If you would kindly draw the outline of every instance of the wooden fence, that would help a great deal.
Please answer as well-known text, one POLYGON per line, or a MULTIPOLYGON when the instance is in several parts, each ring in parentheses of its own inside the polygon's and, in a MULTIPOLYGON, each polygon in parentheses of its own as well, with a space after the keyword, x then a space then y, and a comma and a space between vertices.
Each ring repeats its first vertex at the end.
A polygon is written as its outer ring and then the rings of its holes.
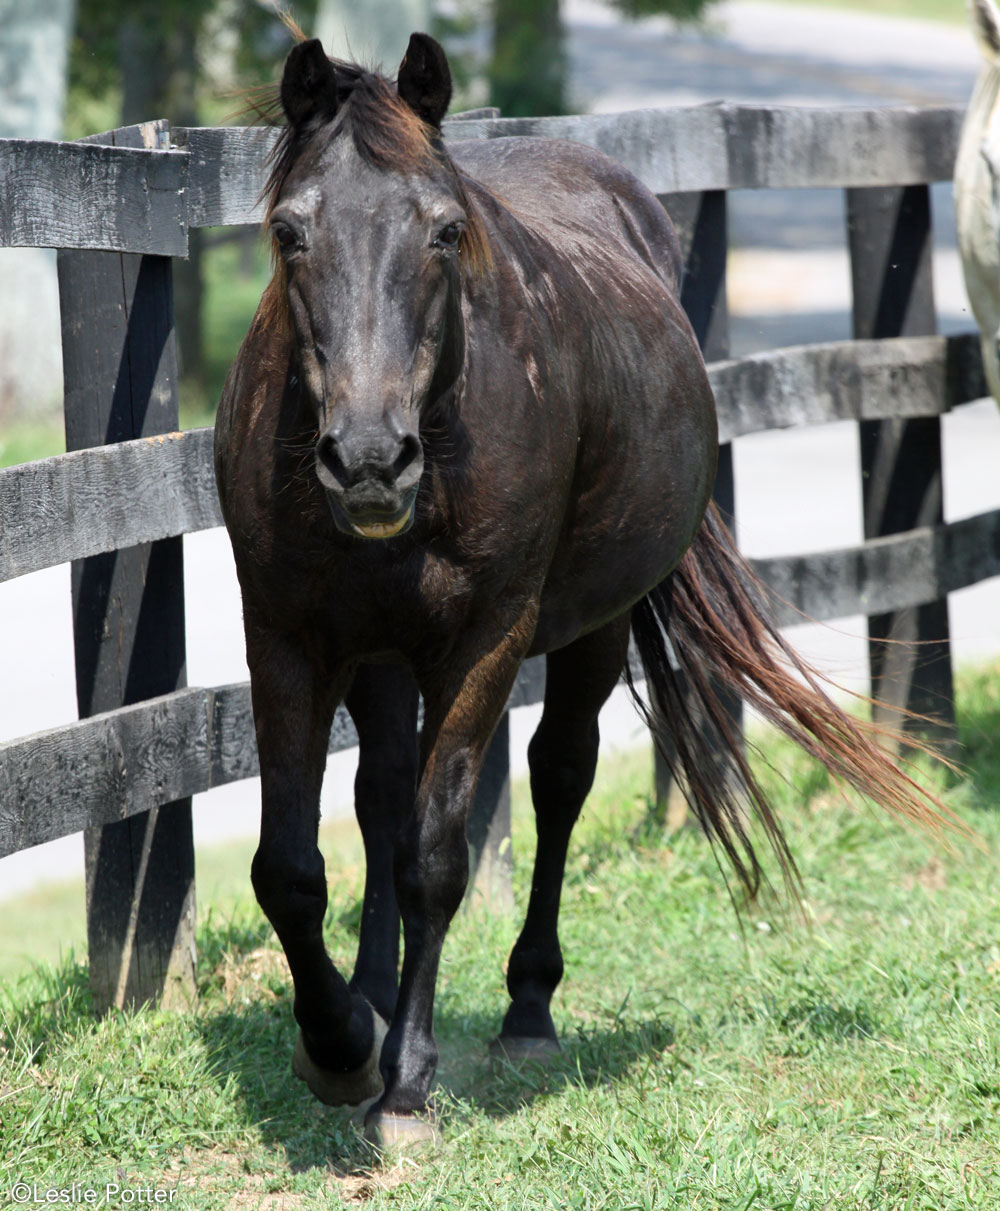
MULTIPOLYGON (((257 773, 248 685, 190 688, 185 681, 181 535, 222 524, 212 475, 210 430, 179 432, 170 258, 184 256, 191 227, 252 224, 274 131, 255 129, 174 129, 161 122, 70 143, 0 140, 0 244, 58 247, 68 454, 0 471, 0 581, 71 560, 79 722, 0 745, 0 856, 85 829, 91 979, 98 1006, 157 997, 184 999, 193 989, 194 871, 190 795, 257 773)), ((940 415, 985 393, 976 337, 936 337, 931 274, 930 183, 950 179, 962 113, 956 109, 791 109, 718 104, 681 109, 533 120, 455 119, 446 126, 446 138, 493 138, 527 134, 576 139, 616 156, 658 194, 677 224, 687 264, 682 297, 710 364, 724 442, 717 495, 733 511, 731 439, 750 433, 851 418, 860 422, 865 491, 865 543, 858 548, 758 562, 757 567, 783 600, 783 621, 868 614, 874 636, 890 633, 928 641, 915 668, 890 669, 876 656, 876 687, 896 702, 938 715, 952 696, 946 603, 948 592, 1000 573, 1000 510, 945 526, 941 514, 940 415), (833 187, 846 189, 855 340, 729 359, 726 298, 727 190, 833 187)), ((509 863, 506 718, 491 749, 469 840, 485 882, 502 902, 509 863)), ((528 661, 510 705, 539 701, 545 673, 528 661)), ((354 745, 354 726, 341 710, 330 737, 331 752, 354 745)))

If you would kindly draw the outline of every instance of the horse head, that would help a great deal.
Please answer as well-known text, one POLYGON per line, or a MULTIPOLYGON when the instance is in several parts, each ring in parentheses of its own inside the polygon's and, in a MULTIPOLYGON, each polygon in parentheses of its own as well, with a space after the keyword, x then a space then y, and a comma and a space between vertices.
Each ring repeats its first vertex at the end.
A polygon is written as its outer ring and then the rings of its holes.
POLYGON ((443 49, 428 35, 413 34, 395 84, 380 75, 327 58, 318 39, 302 42, 289 53, 279 93, 287 124, 278 147, 268 190, 268 221, 277 250, 295 345, 293 377, 316 422, 315 466, 339 530, 358 538, 390 538, 411 526, 424 460, 420 421, 432 405, 450 395, 465 360, 461 313, 461 266, 472 220, 464 187, 443 146, 439 129, 451 96, 450 70, 443 49))

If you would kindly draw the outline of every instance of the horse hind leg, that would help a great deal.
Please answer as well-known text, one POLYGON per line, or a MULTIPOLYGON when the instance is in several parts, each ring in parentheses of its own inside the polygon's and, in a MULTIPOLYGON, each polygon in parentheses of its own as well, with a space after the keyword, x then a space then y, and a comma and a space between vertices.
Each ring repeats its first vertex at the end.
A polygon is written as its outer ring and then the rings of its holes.
POLYGON ((560 896, 570 835, 594 780, 599 744, 598 715, 618 680, 628 651, 629 619, 627 615, 548 656, 543 714, 528 750, 531 789, 537 829, 537 846, 529 904, 524 925, 508 961, 507 985, 511 1000, 499 1035, 491 1046, 492 1054, 514 1060, 545 1060, 560 1049, 550 1009, 551 998, 564 972, 558 933, 560 896))

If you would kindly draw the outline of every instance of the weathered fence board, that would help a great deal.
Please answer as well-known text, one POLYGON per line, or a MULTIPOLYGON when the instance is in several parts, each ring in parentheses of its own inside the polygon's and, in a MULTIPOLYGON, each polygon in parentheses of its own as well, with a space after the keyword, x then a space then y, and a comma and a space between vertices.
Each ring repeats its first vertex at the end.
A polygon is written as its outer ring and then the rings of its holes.
POLYGON ((1000 509, 942 525, 928 526, 869 540, 862 546, 796 555, 751 560, 754 569, 774 594, 775 611, 781 626, 790 626, 809 621, 823 621, 860 614, 878 614, 919 606, 1000 573, 1000 509))
MULTIPOLYGON (((0 857, 65 835, 119 821, 224 784, 258 775, 258 767, 249 684, 242 683, 214 688, 186 688, 0 745, 0 857)), ((344 707, 337 712, 329 743, 331 754, 357 746, 357 733, 344 707)))
MULTIPOLYGON (((447 139, 479 139, 524 135, 567 138, 599 148, 623 162, 657 194, 785 187, 869 186, 950 180, 963 110, 956 108, 819 109, 715 104, 701 106, 555 118, 455 120, 444 125, 447 139)), ((110 137, 79 145, 28 140, 0 140, 0 245, 87 248, 165 255, 186 255, 188 227, 255 223, 262 217, 258 200, 276 130, 268 127, 178 128, 172 133, 178 150, 164 153, 104 144, 110 137)))
POLYGON ((720 440, 727 441, 750 434, 844 420, 878 420, 905 417, 934 417, 987 394, 976 334, 929 336, 837 342, 773 350, 708 366, 719 414, 720 440))
MULTIPOLYGON (((443 124, 446 141, 524 136, 565 138, 592 146, 619 160, 657 194, 791 187, 812 188, 932 182, 951 178, 963 110, 957 107, 850 109, 736 105, 720 103, 602 115, 512 119, 454 119, 443 124)), ((257 203, 266 175, 264 161, 278 134, 274 128, 176 128, 174 143, 190 152, 188 220, 192 226, 256 223, 264 216, 257 203)))
POLYGON ((445 123, 445 138, 492 138, 522 135, 563 138, 591 145, 620 161, 658 194, 696 191, 806 187, 852 187, 930 182, 951 179, 963 109, 956 107, 913 107, 820 109, 807 107, 755 106, 720 102, 697 106, 642 110, 616 114, 462 122, 459 128, 445 123))
POLYGON ((224 226, 261 222, 264 211, 257 205, 267 177, 266 161, 280 134, 278 127, 208 127, 202 128, 174 128, 173 137, 176 146, 188 153, 190 160, 188 198, 188 220, 191 226, 224 226))
POLYGON ((32 140, 0 139, 0 246, 24 246, 58 248, 91 248, 172 256, 186 256, 188 223, 186 197, 188 156, 174 152, 32 140))
POLYGON ((212 430, 204 429, 168 434, 82 450, 0 470, 0 582, 50 566, 172 536, 222 525, 212 466, 212 430))
MULTIPOLYGON (((70 560, 223 524, 212 471, 212 429, 200 429, 92 448, 0 470, 0 582, 70 560)), ((708 365, 716 398, 722 443, 751 433, 850 419, 933 416, 987 395, 977 335, 911 337, 872 341, 851 341, 781 349, 708 365)))

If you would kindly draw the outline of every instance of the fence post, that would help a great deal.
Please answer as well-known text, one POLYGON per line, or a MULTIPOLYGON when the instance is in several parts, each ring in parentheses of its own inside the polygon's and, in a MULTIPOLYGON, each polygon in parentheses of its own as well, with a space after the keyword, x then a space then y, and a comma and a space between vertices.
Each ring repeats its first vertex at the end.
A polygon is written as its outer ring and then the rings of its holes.
MULTIPOLYGON (((856 340, 932 334, 937 330, 933 286, 930 189, 925 185, 847 190, 847 216, 853 292, 853 330, 856 340)), ((928 731, 945 743, 954 737, 953 687, 947 598, 906 610, 868 617, 872 694, 887 706, 874 712, 878 720, 906 730, 928 731), (931 725, 903 717, 904 710, 934 719, 931 725)), ((859 422, 865 540, 943 522, 940 419, 936 418, 859 422)))
MULTIPOLYGON (((726 290, 726 277, 728 246, 727 195, 723 189, 703 192, 665 194, 658 197, 671 219, 680 242, 684 266, 680 301, 693 327, 706 363, 729 357, 729 317, 726 290)), ((687 803, 674 784, 670 768, 658 749, 654 748, 654 781, 657 812, 672 831, 687 822, 687 803)), ((736 530, 733 455, 731 442, 720 445, 716 479, 713 496, 734 534, 736 530)), ((734 717, 741 718, 741 703, 734 699, 728 704, 734 717)))
MULTIPOLYGON (((165 257, 61 249, 58 259, 68 451, 173 431, 179 426, 171 260, 165 257)), ((91 987, 97 1012, 155 1000, 172 1007, 189 1004, 194 996, 194 858, 190 798, 85 833, 88 936, 91 987)), ((186 686, 182 540, 178 537, 72 563, 72 585, 78 709, 82 718, 186 686)), ((135 147, 166 146, 167 123, 152 123, 95 137, 92 141, 135 147)))

